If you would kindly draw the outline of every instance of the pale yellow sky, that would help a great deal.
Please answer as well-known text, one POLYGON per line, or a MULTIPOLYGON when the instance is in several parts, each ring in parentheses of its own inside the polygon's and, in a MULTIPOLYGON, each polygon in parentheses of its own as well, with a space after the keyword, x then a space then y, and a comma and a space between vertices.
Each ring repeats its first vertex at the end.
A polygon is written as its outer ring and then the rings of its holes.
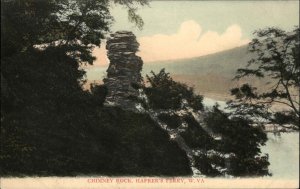
POLYGON ((182 23, 179 29, 176 33, 169 35, 163 34, 159 34, 147 37, 143 37, 139 38, 140 45, 140 51, 139 55, 142 57, 145 62, 180 59, 188 58, 206 55, 211 54, 247 44, 249 41, 249 39, 242 39, 242 33, 241 28, 237 25, 232 25, 227 28, 225 32, 221 33, 214 31, 209 31, 203 32, 201 26, 197 22, 193 20, 189 20, 182 23))
MULTIPOLYGON (((251 40, 242 38, 242 33, 241 28, 237 25, 232 25, 227 28, 225 32, 221 33, 213 31, 209 31, 203 32, 201 27, 196 21, 192 20, 187 21, 183 22, 177 32, 169 35, 165 34, 159 34, 137 38, 140 45, 140 50, 137 54, 142 57, 144 62, 150 62, 188 58, 196 57, 214 53, 226 50, 247 44, 251 40)), ((94 54, 97 58, 97 59, 94 65, 108 65, 108 60, 106 56, 105 44, 99 49, 95 49, 94 54)))

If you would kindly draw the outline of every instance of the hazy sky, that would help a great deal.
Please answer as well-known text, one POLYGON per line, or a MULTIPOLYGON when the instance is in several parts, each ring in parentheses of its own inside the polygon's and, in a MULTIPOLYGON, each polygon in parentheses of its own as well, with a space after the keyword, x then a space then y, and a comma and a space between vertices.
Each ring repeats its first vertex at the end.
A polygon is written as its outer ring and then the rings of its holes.
MULTIPOLYGON (((145 22, 143 30, 139 30, 131 23, 129 23, 126 9, 116 5, 112 10, 112 14, 115 18, 115 22, 112 28, 113 31, 122 30, 131 30, 137 35, 140 45, 140 51, 139 55, 143 58, 144 62, 195 57, 213 53, 225 50, 247 44, 251 40, 253 31, 260 28, 271 27, 275 26, 287 30, 293 29, 299 22, 299 1, 151 1, 149 7, 141 7, 138 12, 145 22)), ((94 65, 106 65, 105 50, 104 48, 96 50, 94 54, 99 58, 94 65)))

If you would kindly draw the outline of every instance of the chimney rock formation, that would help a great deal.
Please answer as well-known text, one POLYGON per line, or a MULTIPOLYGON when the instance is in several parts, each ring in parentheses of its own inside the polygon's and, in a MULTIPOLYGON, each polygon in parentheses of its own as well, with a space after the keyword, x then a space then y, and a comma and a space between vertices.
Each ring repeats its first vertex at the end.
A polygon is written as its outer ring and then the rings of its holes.
POLYGON ((111 37, 107 40, 106 49, 108 50, 107 54, 110 61, 109 66, 107 70, 107 77, 103 81, 108 90, 108 93, 106 99, 106 104, 119 106, 125 109, 129 109, 134 110, 136 107, 136 100, 139 94, 138 87, 142 84, 142 80, 141 73, 143 63, 142 59, 135 54, 138 50, 139 44, 136 39, 135 35, 131 32, 127 31, 119 31, 109 36, 111 37))

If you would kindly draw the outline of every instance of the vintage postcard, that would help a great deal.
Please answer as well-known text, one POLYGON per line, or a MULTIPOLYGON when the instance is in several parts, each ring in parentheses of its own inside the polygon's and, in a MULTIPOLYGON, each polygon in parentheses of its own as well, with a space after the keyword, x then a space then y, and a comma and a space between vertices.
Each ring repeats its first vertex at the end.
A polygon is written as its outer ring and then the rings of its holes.
POLYGON ((299 0, 273 0, 218 0, 50 0, 1 0, 1 152, 0 189, 69 188, 181 188, 299 188, 299 96, 300 76, 299 41, 299 0))

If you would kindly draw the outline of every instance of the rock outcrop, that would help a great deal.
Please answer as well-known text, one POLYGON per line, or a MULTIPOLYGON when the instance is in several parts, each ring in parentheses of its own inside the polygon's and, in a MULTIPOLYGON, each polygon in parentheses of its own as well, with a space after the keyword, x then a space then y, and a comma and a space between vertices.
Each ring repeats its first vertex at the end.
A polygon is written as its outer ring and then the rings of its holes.
POLYGON ((122 107, 124 109, 135 110, 137 105, 137 99, 139 94, 138 89, 142 82, 141 72, 142 68, 143 62, 141 58, 135 54, 138 50, 139 44, 136 39, 135 35, 131 32, 127 31, 119 31, 110 35, 110 37, 107 41, 106 49, 109 50, 107 54, 110 61, 109 67, 107 70, 107 77, 103 81, 108 90, 108 92, 105 103, 108 105, 114 105, 122 107))
POLYGON ((163 130, 167 133, 171 140, 175 142, 179 148, 185 153, 191 170, 194 176, 206 176, 201 171, 198 164, 203 161, 211 166, 211 170, 214 170, 221 175, 227 175, 230 171, 230 160, 231 154, 222 152, 212 149, 208 151, 208 150, 200 148, 190 147, 186 140, 182 135, 182 133, 186 132, 190 126, 185 120, 186 117, 189 117, 197 123, 199 127, 198 129, 205 133, 216 143, 222 142, 222 137, 220 134, 216 134, 205 124, 202 112, 194 110, 190 105, 186 99, 182 100, 180 110, 168 109, 152 109, 149 105, 149 100, 142 87, 142 81, 141 72, 143 63, 142 59, 135 54, 138 50, 139 45, 133 33, 126 31, 119 31, 111 35, 107 42, 108 57, 110 61, 109 67, 107 70, 107 76, 103 81, 108 90, 105 103, 106 106, 118 106, 125 110, 129 110, 146 114, 163 130), (172 127, 159 118, 162 114, 170 116, 177 115, 180 119, 180 126, 176 129, 172 129, 172 127), (208 160, 210 158, 223 159, 226 165, 221 166, 216 164, 212 161, 208 160), (203 160, 202 156, 208 158, 203 160))

